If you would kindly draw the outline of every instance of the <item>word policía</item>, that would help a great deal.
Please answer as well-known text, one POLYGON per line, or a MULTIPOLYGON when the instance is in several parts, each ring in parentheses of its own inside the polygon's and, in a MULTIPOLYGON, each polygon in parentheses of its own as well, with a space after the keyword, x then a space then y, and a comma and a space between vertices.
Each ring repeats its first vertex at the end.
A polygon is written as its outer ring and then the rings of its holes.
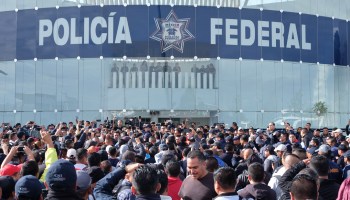
POLYGON ((104 17, 98 16, 91 19, 86 16, 83 20, 83 32, 80 36, 77 33, 81 24, 76 24, 79 23, 79 19, 75 18, 65 19, 67 18, 57 18, 54 22, 49 19, 43 19, 39 20, 39 46, 43 46, 45 44, 45 40, 52 37, 56 45, 62 46, 68 44, 88 44, 92 43, 98 45, 106 43, 111 44, 117 44, 123 41, 128 44, 132 43, 127 17, 120 17, 116 32, 115 29, 114 17, 117 13, 112 11, 109 15, 107 21, 104 17))
POLYGON ((257 21, 257 28, 253 21, 249 20, 243 19, 239 21, 237 19, 233 19, 211 18, 211 44, 215 45, 217 41, 217 37, 224 36, 226 45, 233 45, 252 46, 257 40, 257 45, 261 47, 268 47, 291 48, 307 50, 311 50, 312 46, 311 43, 307 42, 306 34, 307 28, 305 24, 301 24, 301 30, 299 31, 296 23, 285 24, 281 22, 257 21), (288 32, 284 30, 288 27, 288 32), (240 22, 240 25, 237 23, 240 22))

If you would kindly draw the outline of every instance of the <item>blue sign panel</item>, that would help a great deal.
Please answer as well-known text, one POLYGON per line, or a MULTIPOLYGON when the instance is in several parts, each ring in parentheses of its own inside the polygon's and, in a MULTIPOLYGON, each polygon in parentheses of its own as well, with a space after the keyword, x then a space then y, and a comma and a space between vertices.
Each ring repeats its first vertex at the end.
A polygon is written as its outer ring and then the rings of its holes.
POLYGON ((316 63, 317 61, 317 53, 318 52, 313 49, 317 49, 317 31, 311 31, 313 30, 317 30, 317 17, 313 15, 302 14, 300 20, 301 18, 301 31, 302 37, 301 44, 309 48, 302 48, 301 51, 301 61, 311 63, 316 63))
POLYGON ((282 58, 282 48, 283 48, 285 44, 284 40, 282 40, 284 34, 285 34, 282 22, 282 16, 281 12, 269 11, 263 11, 262 14, 262 21, 266 21, 269 23, 262 23, 262 27, 261 31, 264 36, 260 38, 260 42, 262 43, 264 47, 262 47, 262 58, 268 60, 281 60, 282 58))
POLYGON ((333 56, 333 49, 334 51, 333 44, 333 21, 331 18, 323 17, 318 17, 318 30, 317 28, 318 36, 317 50, 318 54, 318 62, 324 64, 332 64, 334 63, 333 56))
POLYGON ((304 14, 266 10, 209 7, 169 6, 86 6, 81 7, 45 8, 37 10, 24 10, 0 13, 0 56, 0 60, 17 60, 65 58, 99 58, 100 56, 113 58, 126 56, 131 57, 154 57, 197 58, 220 58, 237 59, 241 57, 245 59, 287 61, 343 65, 349 65, 350 60, 349 41, 349 23, 343 20, 304 14))

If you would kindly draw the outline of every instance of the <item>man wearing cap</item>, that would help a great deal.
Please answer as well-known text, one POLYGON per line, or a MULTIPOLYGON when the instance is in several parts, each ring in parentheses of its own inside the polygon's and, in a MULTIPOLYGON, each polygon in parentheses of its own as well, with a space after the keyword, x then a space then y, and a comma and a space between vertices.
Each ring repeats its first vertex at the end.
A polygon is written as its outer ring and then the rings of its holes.
POLYGON ((76 164, 76 161, 77 153, 75 149, 71 148, 72 149, 68 149, 67 154, 66 160, 67 160, 73 163, 74 164, 76 164))
POLYGON ((343 134, 343 131, 342 130, 338 128, 339 129, 337 129, 334 131, 333 132, 335 139, 336 137, 337 144, 339 144, 347 139, 345 137, 343 134))
POLYGON ((316 154, 317 156, 317 151, 316 153, 317 147, 311 146, 313 147, 308 147, 306 151, 307 153, 307 158, 310 159, 316 154))
POLYGON ((5 165, 5 166, 1 168, 0 172, 0 176, 11 176, 15 181, 19 179, 20 177, 20 173, 19 173, 21 169, 21 165, 18 166, 10 164, 9 164, 5 165))
POLYGON ((25 199, 25 200, 29 199, 34 200, 41 200, 42 198, 42 185, 38 179, 38 178, 32 175, 27 175, 25 176, 24 176, 18 180, 15 186, 15 193, 16 199, 20 200, 25 199))
POLYGON ((283 153, 287 151, 287 149, 286 145, 282 144, 280 144, 276 147, 275 147, 274 151, 275 151, 278 158, 279 158, 278 163, 278 165, 282 165, 282 160, 281 162, 283 154, 283 153))
POLYGON ((340 183, 341 183, 341 172, 342 172, 339 166, 335 163, 331 161, 331 148, 329 145, 323 144, 316 151, 319 155, 323 155, 323 156, 327 157, 327 158, 329 162, 329 171, 328 176, 330 180, 334 180, 340 183))
POLYGON ((344 158, 344 153, 348 151, 348 149, 344 144, 340 144, 337 149, 338 152, 337 163, 342 170, 345 166, 346 166, 344 158))
POLYGON ((47 171, 47 173, 45 177, 45 185, 46 185, 48 189, 48 193, 46 198, 44 199, 51 200, 59 199, 76 200, 80 200, 79 196, 76 193, 76 187, 77 177, 76 172, 74 166, 71 162, 64 160, 61 159, 51 164, 51 165, 47 171))

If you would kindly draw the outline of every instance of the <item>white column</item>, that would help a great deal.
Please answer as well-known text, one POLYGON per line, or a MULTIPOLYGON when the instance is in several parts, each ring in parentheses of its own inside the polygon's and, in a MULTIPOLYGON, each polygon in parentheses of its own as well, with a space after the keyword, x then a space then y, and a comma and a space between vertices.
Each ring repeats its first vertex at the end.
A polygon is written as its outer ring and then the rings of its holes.
POLYGON ((136 72, 131 72, 132 78, 131 82, 132 80, 132 88, 136 88, 136 84, 137 80, 135 79, 137 79, 136 74, 136 72))
POLYGON ((202 88, 201 85, 201 73, 197 73, 197 89, 201 89, 202 88))
POLYGON ((209 89, 213 89, 213 74, 211 73, 209 73, 209 89))
POLYGON ((191 77, 190 78, 191 84, 190 88, 197 88, 195 87, 196 85, 195 79, 196 81, 195 77, 195 73, 193 72, 191 72, 191 77))
POLYGON ((163 78, 163 72, 158 72, 158 88, 163 88, 164 87, 163 84, 163 80, 164 76, 163 78))
POLYGON ((138 74, 138 83, 137 88, 143 88, 142 76, 142 72, 137 72, 138 74))
POLYGON ((152 88, 156 88, 156 79, 155 81, 156 75, 155 77, 156 72, 151 72, 152 74, 152 78, 151 82, 152 80, 151 86, 152 88))
POLYGON ((149 72, 145 72, 145 88, 149 88, 149 72))
POLYGON ((117 88, 117 72, 113 72, 112 77, 112 88, 117 88))
MULTIPOLYGON (((183 72, 179 72, 178 75, 178 88, 182 88, 183 79, 183 72)), ((188 85, 188 82, 187 73, 184 74, 185 76, 185 86, 187 89, 188 85), (186 79, 187 81, 187 86, 186 83, 186 79)))
POLYGON ((125 88, 130 88, 130 72, 126 72, 126 78, 125 76, 126 80, 126 82, 125 80, 126 84, 125 88))
POLYGON ((121 72, 119 72, 119 88, 124 88, 123 81, 123 73, 121 72))
POLYGON ((186 72, 184 74, 185 83, 184 88, 189 88, 190 87, 189 74, 190 73, 186 72))
POLYGON ((164 83, 165 82, 164 88, 169 88, 169 72, 165 72, 165 73, 164 76, 165 74, 164 81, 165 79, 164 83))
POLYGON ((171 75, 171 81, 172 79, 171 84, 172 88, 175 88, 176 84, 176 79, 175 81, 176 77, 175 76, 176 72, 172 72, 171 75))
POLYGON ((208 85, 207 87, 208 83, 208 78, 206 72, 203 76, 203 89, 207 89, 208 85))

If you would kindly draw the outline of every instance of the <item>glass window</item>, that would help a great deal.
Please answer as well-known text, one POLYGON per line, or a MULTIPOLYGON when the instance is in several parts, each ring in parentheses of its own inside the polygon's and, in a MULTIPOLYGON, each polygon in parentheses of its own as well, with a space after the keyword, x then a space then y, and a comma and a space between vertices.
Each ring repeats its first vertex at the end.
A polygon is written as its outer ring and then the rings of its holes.
POLYGON ((240 61, 234 60, 228 60, 224 59, 226 60, 220 60, 219 65, 220 63, 220 81, 218 81, 219 87, 219 109, 225 111, 237 111, 237 105, 239 101, 240 95, 238 94, 240 83, 240 72, 241 68, 240 65, 240 61))
POLYGON ((276 69, 275 71, 276 66, 275 66, 274 62, 261 62, 261 66, 262 70, 260 76, 261 76, 262 94, 262 107, 260 107, 266 111, 275 111, 278 109, 276 108, 277 102, 281 99, 275 95, 276 93, 276 69))
POLYGON ((17 0, 17 8, 20 9, 34 9, 34 8, 36 5, 36 0, 17 0))
POLYGON ((35 85, 36 84, 35 79, 36 62, 32 61, 19 61, 17 62, 16 63, 16 91, 18 95, 16 95, 16 100, 17 98, 18 103, 16 103, 16 110, 26 111, 30 111, 32 112, 35 108, 35 100, 36 96, 35 85))
POLYGON ((4 11, 15 10, 16 6, 16 1, 14 0, 3 0, 5 1, 1 1, 0 11, 4 11))
POLYGON ((58 109, 57 104, 57 85, 57 66, 58 62, 54 60, 42 60, 41 62, 42 71, 41 69, 42 74, 37 74, 37 78, 41 79, 40 92, 41 95, 40 102, 41 107, 42 111, 52 112, 55 110, 53 109, 58 109))
POLYGON ((9 62, 0 62, 0 90, 0 109, 3 111, 8 111, 12 112, 15 108, 16 99, 15 98, 15 63, 11 61, 9 62))
MULTIPOLYGON (((37 5, 39 9, 42 8, 44 8, 55 7, 56 5, 63 6, 64 2, 63 4, 64 1, 52 0, 35 0, 37 1, 37 5), (61 2, 63 3, 60 3, 61 2)), ((73 6, 72 4, 71 6, 73 6)))
MULTIPOLYGON (((95 58, 90 59, 84 59, 80 60, 79 65, 79 75, 80 83, 82 84, 82 88, 79 92, 79 98, 81 94, 82 99, 80 107, 84 110, 94 110, 98 111, 101 107, 102 92, 103 88, 102 81, 103 74, 102 73, 102 60, 95 58)), ((78 75, 77 73, 73 73, 71 77, 76 79, 78 75)), ((78 83, 76 81, 76 86, 78 83)))
POLYGON ((240 76, 241 85, 240 92, 241 104, 241 108, 245 111, 256 111, 257 109, 257 103, 256 99, 257 95, 257 85, 258 83, 256 78, 258 74, 257 73, 257 68, 256 63, 260 61, 252 61, 242 60, 244 61, 240 62, 241 74, 238 74, 237 77, 240 76))

